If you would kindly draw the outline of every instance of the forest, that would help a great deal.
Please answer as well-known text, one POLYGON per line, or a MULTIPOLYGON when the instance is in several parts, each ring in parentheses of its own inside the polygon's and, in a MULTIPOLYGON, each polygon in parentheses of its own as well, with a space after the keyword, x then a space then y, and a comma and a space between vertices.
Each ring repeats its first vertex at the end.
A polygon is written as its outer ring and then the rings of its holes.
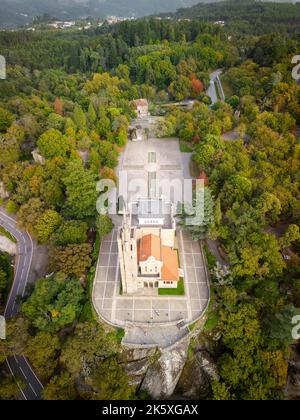
MULTIPOLYGON (((97 199, 96 182, 102 178, 115 180, 119 154, 127 140, 127 130, 134 113, 131 100, 146 97, 154 110, 173 100, 194 99, 196 103, 191 111, 170 107, 162 131, 165 137, 179 136, 182 145, 193 153, 191 165, 194 175, 205 180, 207 200, 204 223, 191 230, 195 239, 217 241, 228 268, 221 267, 207 248, 207 256, 212 278, 212 297, 203 334, 211 342, 221 381, 212 382, 207 400, 282 399, 295 343, 291 336, 291 318, 300 312, 300 202, 299 198, 300 164, 299 126, 300 122, 300 87, 292 77, 292 57, 300 51, 299 34, 288 35, 290 22, 285 21, 283 33, 248 34, 237 32, 230 38, 226 28, 198 20, 173 22, 168 20, 144 19, 89 31, 69 33, 59 31, 23 32, 0 32, 0 53, 8 59, 7 80, 0 80, 0 178, 9 197, 1 202, 9 214, 16 214, 20 228, 27 229, 39 244, 49 246, 49 277, 40 279, 28 289, 22 303, 21 314, 8 323, 8 340, 0 342, 0 399, 15 399, 19 392, 14 380, 6 373, 4 362, 7 355, 22 354, 27 356, 45 387, 43 396, 45 400, 62 399, 132 399, 149 398, 129 383, 122 362, 121 340, 123 332, 99 323, 91 305, 91 290, 101 238, 113 228, 110 217, 97 214, 95 204, 97 199), (211 71, 222 67, 226 101, 212 105, 205 93, 211 71), (38 159, 33 159, 33 151, 38 152, 38 159), (227 133, 235 134, 234 141, 227 133)), ((7 256, 0 254, 0 295, 9 288, 7 256)))
POLYGON ((300 3, 267 1, 267 2, 252 0, 226 0, 228 1, 215 2, 211 4, 200 3, 190 8, 180 9, 172 16, 175 19, 196 19, 202 21, 206 21, 210 22, 221 21, 225 22, 228 29, 234 33, 238 32, 246 34, 260 35, 267 32, 271 33, 276 31, 292 33, 299 33, 300 3))

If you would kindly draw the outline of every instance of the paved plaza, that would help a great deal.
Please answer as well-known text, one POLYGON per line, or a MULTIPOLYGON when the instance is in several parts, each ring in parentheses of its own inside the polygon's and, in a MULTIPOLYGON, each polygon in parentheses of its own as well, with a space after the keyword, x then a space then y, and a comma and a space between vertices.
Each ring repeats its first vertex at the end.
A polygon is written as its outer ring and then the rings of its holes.
MULTIPOLYGON (((157 289, 144 291, 134 296, 122 295, 117 241, 118 229, 122 222, 122 217, 114 216, 115 229, 102 240, 93 291, 93 301, 96 311, 103 320, 112 325, 125 328, 126 334, 123 342, 127 344, 146 345, 165 347, 181 339, 188 331, 186 326, 201 317, 208 305, 209 299, 209 290, 208 277, 204 260, 203 251, 198 241, 193 241, 189 234, 178 228, 176 232, 176 241, 178 245, 180 264, 184 274, 185 295, 160 296, 157 289)), ((124 151, 120 161, 119 170, 126 170, 129 182, 137 177, 147 179, 147 165, 153 165, 154 155, 158 182, 165 180, 173 181, 177 179, 182 182, 189 172, 189 156, 180 152, 178 139, 153 139, 135 143, 129 142, 124 151), (149 164, 149 155, 152 159, 149 164)), ((133 198, 129 193, 129 203, 133 198)))
POLYGON ((164 195, 166 201, 177 201, 183 202, 183 180, 191 178, 189 175, 189 164, 191 154, 180 152, 178 139, 172 138, 164 139, 150 139, 145 141, 131 142, 128 143, 120 158, 120 163, 118 168, 121 193, 123 195, 123 188, 127 188, 127 203, 135 201, 140 197, 144 198, 148 197, 149 190, 148 189, 149 185, 148 172, 155 172, 155 176, 159 190, 160 191, 156 191, 158 196, 164 195), (171 183, 171 192, 169 187, 171 183))
MULTIPOLYGON (((203 313, 208 304, 209 296, 209 290, 202 252, 201 248, 198 242, 191 239, 187 233, 177 230, 177 236, 181 266, 185 274, 185 296, 161 296, 157 295, 141 296, 130 296, 121 294, 121 284, 118 257, 117 240, 117 235, 118 229, 113 229, 115 230, 102 241, 98 265, 94 285, 93 296, 93 300, 95 308, 100 317, 109 323, 116 326, 125 327, 128 322, 132 323, 141 324, 149 323, 150 324, 171 323, 175 321, 183 321, 188 324, 198 319, 203 313)), ((152 293, 157 293, 157 290, 153 290, 152 293)))

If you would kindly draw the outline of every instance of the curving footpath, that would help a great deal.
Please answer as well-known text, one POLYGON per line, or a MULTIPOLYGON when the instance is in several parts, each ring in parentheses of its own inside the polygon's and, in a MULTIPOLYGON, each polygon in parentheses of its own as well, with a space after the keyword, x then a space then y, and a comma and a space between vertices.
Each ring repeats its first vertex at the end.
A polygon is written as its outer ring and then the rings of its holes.
MULTIPOLYGON (((20 231, 17 226, 16 221, 5 213, 1 207, 0 209, 0 226, 4 227, 9 232, 16 238, 17 242, 18 251, 16 259, 14 282, 8 298, 4 313, 5 319, 10 319, 18 314, 20 307, 19 301, 24 296, 30 273, 35 247, 34 243, 28 232, 20 231)), ((37 400, 41 399, 41 393, 43 389, 43 386, 35 374, 27 359, 23 356, 12 356, 7 359, 7 364, 9 369, 13 376, 21 378, 26 385, 25 390, 20 388, 23 399, 28 400, 37 400)))

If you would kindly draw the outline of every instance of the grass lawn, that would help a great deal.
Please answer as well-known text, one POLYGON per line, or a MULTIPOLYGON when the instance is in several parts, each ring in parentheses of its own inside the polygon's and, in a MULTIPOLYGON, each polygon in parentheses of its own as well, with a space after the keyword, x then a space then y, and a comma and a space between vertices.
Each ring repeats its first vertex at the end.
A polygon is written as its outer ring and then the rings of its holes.
POLYGON ((161 295, 183 295, 185 294, 184 281, 181 277, 178 283, 178 287, 176 288, 162 288, 158 289, 158 294, 161 295))
POLYGON ((0 227, 0 235, 4 236, 11 240, 12 242, 17 243, 17 241, 14 236, 13 236, 1 226, 0 227))

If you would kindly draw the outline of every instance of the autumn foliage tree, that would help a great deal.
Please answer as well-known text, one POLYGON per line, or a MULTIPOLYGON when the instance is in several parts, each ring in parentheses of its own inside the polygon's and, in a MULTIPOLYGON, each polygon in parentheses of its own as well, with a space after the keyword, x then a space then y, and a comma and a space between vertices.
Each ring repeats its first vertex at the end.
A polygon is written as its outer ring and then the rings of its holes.
POLYGON ((191 74, 190 76, 190 80, 192 85, 192 89, 193 95, 194 97, 198 97, 203 91, 204 90, 204 86, 202 82, 194 75, 196 74, 191 74))
POLYGON ((55 113, 61 115, 59 116, 63 116, 63 104, 61 98, 58 97, 55 99, 54 106, 55 113))
POLYGON ((55 247, 53 248, 50 260, 50 265, 55 271, 59 271, 66 274, 70 275, 74 275, 78 277, 83 276, 91 265, 92 260, 90 256, 92 251, 92 246, 87 243, 83 244, 77 244, 69 245, 65 247, 55 247))

